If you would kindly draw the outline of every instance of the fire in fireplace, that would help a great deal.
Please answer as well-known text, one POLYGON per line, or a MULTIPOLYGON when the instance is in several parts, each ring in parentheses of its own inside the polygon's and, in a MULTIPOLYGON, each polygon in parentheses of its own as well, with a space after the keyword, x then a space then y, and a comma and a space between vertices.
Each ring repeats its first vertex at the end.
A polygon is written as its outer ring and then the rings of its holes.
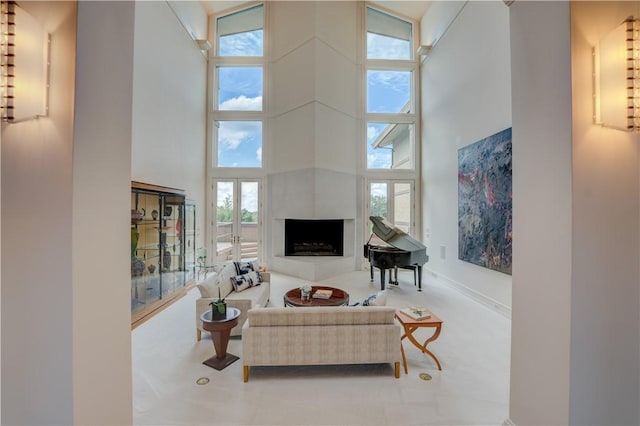
POLYGON ((330 219, 326 220, 318 219, 285 219, 285 256, 343 256, 343 241, 344 221, 341 219, 330 219))

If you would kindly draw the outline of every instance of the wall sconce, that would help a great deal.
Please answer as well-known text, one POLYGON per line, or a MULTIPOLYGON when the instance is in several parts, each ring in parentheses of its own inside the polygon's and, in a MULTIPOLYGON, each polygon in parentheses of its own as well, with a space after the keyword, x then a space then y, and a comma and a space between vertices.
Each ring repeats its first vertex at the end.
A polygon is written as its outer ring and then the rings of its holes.
POLYGON ((640 131, 640 36, 640 22, 630 17, 619 26, 602 38, 594 48, 594 120, 596 124, 627 131, 640 131))
POLYGON ((23 9, 15 1, 3 0, 0 3, 1 25, 1 60, 0 64, 1 114, 3 121, 16 122, 48 115, 49 58, 50 48, 50 35, 45 31, 43 26, 23 9))

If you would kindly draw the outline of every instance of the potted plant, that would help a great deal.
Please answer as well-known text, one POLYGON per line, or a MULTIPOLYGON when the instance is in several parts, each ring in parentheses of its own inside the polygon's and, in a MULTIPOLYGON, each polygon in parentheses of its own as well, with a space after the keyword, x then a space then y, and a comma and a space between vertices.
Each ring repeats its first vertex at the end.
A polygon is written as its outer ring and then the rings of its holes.
POLYGON ((218 299, 212 301, 210 304, 212 308, 212 320, 217 321, 226 319, 226 314, 227 308, 226 304, 225 299, 220 297, 220 289, 218 288, 219 295, 218 299))

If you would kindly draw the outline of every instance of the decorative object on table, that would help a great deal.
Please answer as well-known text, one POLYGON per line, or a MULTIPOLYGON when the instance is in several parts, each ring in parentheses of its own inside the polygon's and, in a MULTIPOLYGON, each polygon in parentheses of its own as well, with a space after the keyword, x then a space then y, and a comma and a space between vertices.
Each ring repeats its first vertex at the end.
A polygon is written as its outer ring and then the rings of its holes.
POLYGON ((227 306, 224 298, 221 298, 220 293, 220 289, 218 288, 219 297, 215 300, 210 303, 212 310, 212 320, 217 321, 226 319, 227 306))
POLYGON ((319 289, 314 292, 313 297, 313 298, 324 299, 329 299, 331 296, 333 292, 331 289, 319 289))
POLYGON ((512 265, 512 128, 504 130, 458 150, 458 255, 458 259, 511 275, 512 265))
POLYGON ((153 274, 155 272, 156 266, 153 264, 149 264, 147 268, 149 272, 149 273, 153 274))
POLYGON ((401 312, 407 315, 416 320, 418 320, 427 319, 431 317, 431 315, 428 310, 424 307, 417 307, 413 306, 415 307, 409 307, 403 308, 402 307, 401 312))
POLYGON ((311 284, 305 283, 300 287, 301 295, 301 299, 304 301, 309 301, 310 299, 310 295, 312 288, 311 284))
POLYGON ((153 220, 157 220, 158 216, 158 211, 154 209, 151 213, 152 217, 153 220))

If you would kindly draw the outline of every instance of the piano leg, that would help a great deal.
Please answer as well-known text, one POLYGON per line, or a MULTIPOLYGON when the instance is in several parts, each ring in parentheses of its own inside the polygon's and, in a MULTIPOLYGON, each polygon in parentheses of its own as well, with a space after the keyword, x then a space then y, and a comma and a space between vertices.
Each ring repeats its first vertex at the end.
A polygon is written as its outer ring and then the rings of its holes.
POLYGON ((421 265, 417 265, 417 269, 418 287, 418 291, 422 291, 422 267, 421 265))
POLYGON ((373 282, 374 280, 374 269, 373 265, 370 265, 370 282, 373 282))
POLYGON ((385 290, 385 270, 384 268, 380 268, 380 272, 381 286, 381 290, 385 290))
POLYGON ((394 267, 391 271, 390 269, 389 278, 389 284, 398 285, 399 285, 398 278, 398 268, 399 267, 395 266, 394 267))

